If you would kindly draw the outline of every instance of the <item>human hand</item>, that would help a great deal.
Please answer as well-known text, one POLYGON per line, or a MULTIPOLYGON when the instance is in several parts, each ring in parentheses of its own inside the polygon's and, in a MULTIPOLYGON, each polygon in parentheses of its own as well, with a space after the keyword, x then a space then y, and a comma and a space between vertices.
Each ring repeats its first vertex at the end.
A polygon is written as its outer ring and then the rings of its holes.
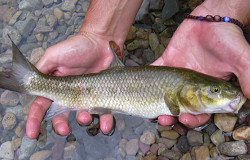
MULTIPOLYGON (((107 68, 111 62, 113 58, 112 52, 109 47, 108 37, 100 36, 84 32, 79 32, 77 35, 72 37, 49 48, 46 51, 42 58, 37 62, 36 66, 38 70, 45 74, 57 76, 80 75, 88 73, 94 73, 98 72, 107 68)), ((40 130, 40 126, 44 116, 51 104, 51 100, 41 97, 37 97, 31 106, 27 120, 26 131, 27 136, 32 139, 36 138, 39 134, 40 130)), ((56 132, 61 135, 67 135, 71 132, 69 126, 67 122, 67 118, 69 113, 68 112, 60 115, 56 117, 52 120, 53 125, 56 132)), ((103 133, 108 133, 112 128, 113 123, 113 119, 112 115, 100 115, 100 128, 103 133)), ((91 123, 92 119, 91 115, 84 111, 78 111, 76 115, 76 119, 80 125, 87 125, 91 123)))
MULTIPOLYGON (((226 80, 229 80, 235 74, 238 78, 244 95, 250 98, 250 53, 250 49, 249 45, 245 39, 242 30, 236 25, 229 23, 223 23, 207 22, 187 19, 180 25, 171 40, 167 48, 161 57, 155 61, 152 65, 158 65, 180 67, 187 68, 226 80)), ((211 115, 207 114, 196 115, 187 114, 183 114, 177 119, 182 123, 188 127, 193 128, 201 125, 205 123, 210 119, 211 115)), ((235 17, 228 11, 223 11, 221 6, 221 10, 215 8, 211 10, 208 9, 207 4, 202 4, 194 10, 191 14, 196 16, 201 15, 205 16, 209 14, 214 15, 228 16, 241 20, 237 17, 235 17)), ((176 122, 176 118, 169 116, 159 116, 159 123, 166 125, 170 125, 176 122)))

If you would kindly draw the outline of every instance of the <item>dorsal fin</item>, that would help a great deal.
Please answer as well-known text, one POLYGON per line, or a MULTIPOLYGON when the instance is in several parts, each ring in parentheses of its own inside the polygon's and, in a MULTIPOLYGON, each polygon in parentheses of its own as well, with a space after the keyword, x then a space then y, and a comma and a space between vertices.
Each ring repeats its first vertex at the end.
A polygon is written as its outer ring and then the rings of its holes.
POLYGON ((124 66, 124 65, 120 59, 119 59, 117 55, 121 55, 121 52, 119 47, 114 41, 110 41, 109 44, 111 49, 114 56, 113 60, 109 68, 117 66, 124 66))

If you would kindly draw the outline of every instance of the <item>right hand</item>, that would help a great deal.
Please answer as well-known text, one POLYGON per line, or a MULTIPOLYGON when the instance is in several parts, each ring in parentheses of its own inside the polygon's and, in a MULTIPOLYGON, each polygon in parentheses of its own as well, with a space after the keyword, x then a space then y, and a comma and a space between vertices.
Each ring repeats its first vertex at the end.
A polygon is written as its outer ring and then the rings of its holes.
MULTIPOLYGON (((44 74, 57 76, 80 75, 90 73, 96 73, 109 67, 110 63, 112 62, 113 56, 109 46, 109 42, 110 38, 85 32, 79 32, 78 34, 47 49, 45 53, 41 59, 37 62, 36 66, 38 70, 44 74)), ((40 126, 46 112, 51 105, 52 101, 46 98, 42 97, 37 97, 31 106, 28 117, 26 127, 26 134, 30 139, 34 139, 38 137, 40 130, 40 126)), ((68 124, 67 119, 69 112, 67 112, 55 117, 52 121, 53 125, 56 132, 61 135, 67 135, 71 132, 68 124)), ((103 133, 108 133, 112 128, 113 124, 113 120, 112 115, 101 115, 100 118, 100 128, 103 133)), ((91 115, 84 111, 78 111, 76 115, 76 119, 80 125, 87 125, 91 123, 92 119, 91 115)))

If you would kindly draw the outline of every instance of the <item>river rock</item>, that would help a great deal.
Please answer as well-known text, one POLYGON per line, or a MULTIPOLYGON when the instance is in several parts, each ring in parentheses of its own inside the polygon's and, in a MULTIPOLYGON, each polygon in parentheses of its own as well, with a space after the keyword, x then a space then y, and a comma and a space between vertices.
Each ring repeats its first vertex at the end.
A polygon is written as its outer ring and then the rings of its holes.
POLYGON ((19 102, 19 95, 15 92, 7 90, 5 90, 1 95, 1 103, 2 105, 11 106, 16 106, 19 102))
POLYGON ((176 131, 172 130, 168 130, 170 131, 165 131, 161 132, 161 136, 168 139, 172 139, 173 140, 178 138, 179 136, 179 135, 176 131))
POLYGON ((123 131, 125 128, 125 123, 123 119, 118 119, 116 122, 116 127, 118 131, 123 131))
POLYGON ((190 130, 189 132, 188 130, 187 137, 188 141, 191 146, 199 146, 203 144, 203 134, 199 132, 190 130))
POLYGON ((158 124, 156 127, 159 132, 167 131, 172 130, 172 127, 170 126, 166 126, 158 124))
POLYGON ((16 135, 21 138, 22 137, 24 136, 25 132, 25 121, 21 121, 18 125, 15 130, 16 135))
POLYGON ((131 26, 131 27, 128 34, 126 38, 126 41, 134 40, 136 38, 136 34, 137 28, 133 26, 131 26))
POLYGON ((187 153, 183 155, 180 160, 192 160, 190 153, 187 153))
POLYGON ((188 3, 189 6, 191 10, 193 10, 204 1, 202 0, 190 0, 188 3))
POLYGON ((18 11, 11 17, 12 18, 8 21, 9 25, 14 25, 19 17, 22 13, 22 11, 18 11))
POLYGON ((234 140, 239 140, 250 141, 250 126, 244 126, 239 128, 235 130, 234 129, 233 136, 234 140))
POLYGON ((195 159, 198 160, 209 160, 210 158, 209 150, 207 146, 199 146, 201 147, 197 147, 194 152, 195 152, 195 159))
POLYGON ((165 145, 163 146, 169 149, 175 145, 177 141, 176 139, 173 140, 165 138, 159 138, 158 143, 161 143, 165 145))
POLYGON ((188 140, 186 136, 181 136, 178 140, 177 145, 177 147, 181 152, 186 153, 188 151, 190 146, 189 145, 188 140))
POLYGON ((11 142, 9 141, 6 142, 1 144, 0 149, 0 158, 5 159, 14 159, 14 152, 11 147, 11 142))
POLYGON ((12 113, 6 113, 3 118, 2 123, 3 126, 5 130, 10 130, 14 128, 17 122, 16 119, 15 115, 12 113))
POLYGON ((143 154, 144 156, 150 149, 150 145, 142 143, 143 142, 139 141, 139 146, 140 150, 143 154))
POLYGON ((16 118, 19 120, 23 120, 25 115, 23 112, 23 107, 20 105, 18 105, 14 107, 10 107, 6 108, 5 113, 11 113, 15 114, 16 118))
POLYGON ((161 155, 166 157, 172 160, 179 160, 181 158, 182 154, 180 152, 176 152, 171 150, 166 150, 162 152, 161 155))
POLYGON ((25 20, 24 22, 23 20, 21 24, 20 22, 20 24, 17 29, 18 29, 21 35, 25 38, 29 36, 33 31, 36 26, 36 17, 32 14, 30 14, 25 20))
POLYGON ((236 156, 242 154, 246 154, 247 152, 247 148, 245 143, 243 142, 245 141, 233 141, 229 142, 226 142, 222 143, 218 146, 218 150, 221 151, 219 152, 228 156, 236 156))
POLYGON ((50 150, 44 150, 37 152, 31 155, 30 160, 45 160, 50 157, 50 156, 52 153, 52 151, 50 150))
POLYGON ((160 23, 154 23, 152 26, 153 31, 157 33, 159 33, 163 31, 166 27, 164 24, 160 23))
POLYGON ((43 6, 42 1, 40 0, 22 0, 19 4, 19 9, 21 10, 25 10, 32 11, 34 9, 38 9, 36 10, 41 9, 43 8, 43 6))
POLYGON ((38 47, 40 48, 36 48, 32 50, 30 58, 30 62, 33 64, 37 63, 39 59, 43 56, 44 52, 45 52, 42 47, 38 47))
POLYGON ((68 11, 72 12, 75 11, 75 5, 77 1, 78 0, 65 0, 62 5, 61 9, 64 11, 68 11))
POLYGON ((207 133, 203 133, 203 141, 204 139, 203 145, 206 146, 210 146, 211 143, 209 142, 211 142, 210 139, 209 135, 207 133))
POLYGON ((53 15, 46 15, 46 18, 47 22, 52 29, 57 23, 57 17, 53 15))
POLYGON ((155 155, 156 155, 159 147, 158 144, 153 144, 152 146, 151 144, 150 151, 150 152, 154 154, 155 155))
POLYGON ((136 127, 143 123, 143 119, 139 117, 128 116, 124 116, 126 117, 124 118, 126 127, 136 127))
POLYGON ((6 26, 5 28, 4 26, 3 33, 2 32, 3 36, 2 36, 5 44, 9 44, 7 45, 11 46, 11 42, 8 37, 7 35, 9 35, 14 43, 17 45, 20 43, 22 38, 20 33, 15 29, 12 27, 10 27, 6 26))
POLYGON ((53 12, 54 12, 55 17, 59 20, 61 20, 63 17, 63 13, 59 8, 55 8, 53 12))
POLYGON ((249 160, 250 158, 250 154, 243 154, 245 155, 241 155, 237 156, 237 159, 240 160, 249 160))
POLYGON ((204 129, 206 133, 210 136, 218 129, 215 125, 214 123, 211 123, 204 129))
POLYGON ((154 51, 160 43, 159 44, 159 40, 156 34, 154 33, 150 33, 149 36, 149 42, 150 48, 154 51))
POLYGON ((164 0, 165 5, 164 6, 162 10, 162 19, 165 21, 169 19, 180 10, 179 9, 178 1, 174 0, 164 0))
POLYGON ((11 147, 13 151, 15 151, 21 146, 22 140, 21 138, 17 138, 11 141, 11 147))
POLYGON ((154 0, 150 2, 149 9, 154 11, 157 10, 162 10, 163 6, 164 5, 163 0, 154 0))
POLYGON ((138 40, 135 40, 133 41, 127 45, 127 49, 128 51, 132 51, 136 49, 140 48, 140 44, 138 40))
POLYGON ((137 153, 139 148, 138 144, 138 140, 136 139, 131 139, 131 140, 127 142, 126 147, 126 151, 127 155, 136 155, 136 153, 137 153))
POLYGON ((42 0, 43 5, 46 7, 47 7, 53 4, 54 0, 42 0))
POLYGON ((237 121, 237 116, 233 115, 235 114, 227 113, 228 114, 222 113, 218 113, 216 114, 215 114, 214 118, 214 122, 217 127, 223 131, 227 133, 232 131, 237 121))
POLYGON ((8 23, 13 15, 15 14, 16 10, 15 8, 11 7, 10 7, 4 15, 3 17, 3 21, 6 23, 8 23))
POLYGON ((155 59, 158 59, 161 55, 162 57, 163 52, 165 51, 165 47, 161 44, 159 45, 158 45, 154 51, 155 55, 155 59))
POLYGON ((140 138, 140 141, 145 144, 151 145, 151 144, 155 143, 155 134, 147 130, 147 132, 146 130, 140 138))
POLYGON ((186 135, 187 131, 187 128, 179 123, 175 123, 177 124, 174 124, 173 129, 174 130, 180 134, 181 135, 186 135))
POLYGON ((30 139, 26 136, 25 135, 22 139, 22 143, 20 148, 19 157, 18 156, 19 160, 25 160, 29 158, 33 152, 36 146, 37 140, 35 139, 32 140, 30 139))
POLYGON ((212 143, 216 145, 216 146, 224 142, 225 142, 225 138, 223 132, 219 129, 213 133, 210 138, 211 138, 212 143))

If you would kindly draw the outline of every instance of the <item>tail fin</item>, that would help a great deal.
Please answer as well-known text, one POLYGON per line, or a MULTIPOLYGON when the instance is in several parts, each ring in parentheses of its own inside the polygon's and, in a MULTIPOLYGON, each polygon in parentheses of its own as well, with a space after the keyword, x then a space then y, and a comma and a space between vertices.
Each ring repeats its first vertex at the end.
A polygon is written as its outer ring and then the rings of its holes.
POLYGON ((0 72, 0 88, 6 89, 23 93, 26 93, 25 88, 23 84, 23 80, 26 75, 35 72, 37 72, 37 69, 27 60, 14 43, 11 39, 9 35, 8 35, 12 43, 12 62, 13 60, 12 70, 8 72, 0 72))

